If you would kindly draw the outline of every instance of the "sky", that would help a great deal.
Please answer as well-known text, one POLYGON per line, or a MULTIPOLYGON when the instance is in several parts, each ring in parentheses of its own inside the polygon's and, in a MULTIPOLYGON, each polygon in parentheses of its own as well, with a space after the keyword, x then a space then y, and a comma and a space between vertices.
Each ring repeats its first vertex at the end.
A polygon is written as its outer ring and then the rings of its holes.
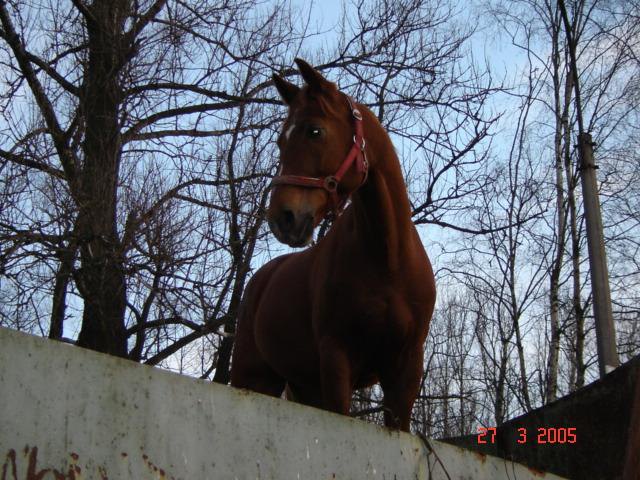
POLYGON ((311 14, 312 22, 317 22, 321 29, 322 30, 333 30, 339 22, 343 4, 343 0, 317 0, 312 2, 301 0, 291 0, 292 6, 312 9, 311 10, 311 14))
MULTIPOLYGON (((475 23, 476 32, 471 39, 469 52, 475 60, 481 63, 485 60, 489 63, 498 83, 506 75, 513 76, 518 69, 516 63, 520 62, 524 65, 524 58, 519 50, 501 36, 495 25, 488 21, 478 23, 478 19, 487 20, 487 16, 479 13, 483 7, 479 0, 473 0, 464 3, 464 8, 458 8, 459 15, 458 19, 464 25, 468 21, 475 23)), ((322 32, 317 36, 312 36, 304 43, 305 50, 313 52, 314 48, 323 48, 332 43, 336 38, 344 9, 350 10, 354 8, 353 3, 357 0, 323 0, 308 1, 302 0, 289 0, 291 8, 303 12, 301 17, 305 19, 310 11, 308 30, 322 32)), ((450 243, 449 237, 456 234, 432 225, 419 225, 418 229, 424 244, 432 249, 430 253, 431 257, 437 256, 437 246, 450 243)), ((258 258, 252 263, 257 267, 272 258, 281 254, 299 250, 290 248, 276 242, 271 242, 269 254, 264 258, 258 258)), ((402 138, 391 137, 398 152, 406 151, 402 144, 402 138)), ((504 109, 504 105, 496 105, 492 107, 497 111, 504 109)), ((301 30, 304 25, 298 25, 301 30)), ((414 147, 409 146, 410 151, 414 147)))

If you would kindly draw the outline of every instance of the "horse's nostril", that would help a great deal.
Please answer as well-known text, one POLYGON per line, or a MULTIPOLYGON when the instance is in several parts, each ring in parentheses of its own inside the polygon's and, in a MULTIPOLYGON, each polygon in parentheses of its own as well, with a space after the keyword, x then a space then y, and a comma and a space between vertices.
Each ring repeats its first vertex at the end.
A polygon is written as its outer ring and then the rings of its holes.
POLYGON ((286 209, 282 211, 280 221, 280 225, 283 230, 288 231, 292 229, 295 223, 295 216, 293 211, 286 209))
POLYGON ((306 230, 313 229, 313 221, 314 217, 312 215, 308 214, 304 216, 303 223, 303 230, 306 230))

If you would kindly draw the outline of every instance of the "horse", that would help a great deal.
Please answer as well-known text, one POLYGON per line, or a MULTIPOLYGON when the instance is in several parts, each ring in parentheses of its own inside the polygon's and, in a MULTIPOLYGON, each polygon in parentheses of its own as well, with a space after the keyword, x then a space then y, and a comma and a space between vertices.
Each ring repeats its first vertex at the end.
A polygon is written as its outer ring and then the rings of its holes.
POLYGON ((231 372, 231 385, 278 397, 286 391, 288 399, 348 416, 353 390, 379 383, 383 393, 384 422, 387 427, 409 431, 411 411, 422 381, 424 346, 435 303, 436 288, 432 267, 412 220, 410 203, 396 152, 386 132, 370 109, 355 102, 304 60, 295 60, 305 85, 301 88, 274 73, 273 81, 289 112, 277 142, 280 154, 279 171, 271 183, 270 202, 266 212, 268 225, 277 240, 294 248, 311 244, 314 230, 329 215, 334 221, 325 236, 307 249, 276 257, 257 270, 247 285, 239 310, 231 372))

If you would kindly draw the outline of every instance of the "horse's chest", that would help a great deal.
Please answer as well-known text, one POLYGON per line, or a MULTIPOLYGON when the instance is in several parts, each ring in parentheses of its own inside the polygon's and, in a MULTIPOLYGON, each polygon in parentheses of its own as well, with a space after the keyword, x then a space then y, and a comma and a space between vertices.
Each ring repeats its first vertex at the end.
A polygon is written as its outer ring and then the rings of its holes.
POLYGON ((407 335, 412 318, 406 315, 407 311, 402 295, 390 288, 376 288, 365 282, 352 284, 339 284, 331 285, 322 292, 315 301, 317 305, 314 328, 318 336, 328 335, 346 338, 348 343, 372 345, 379 343, 381 339, 388 340, 393 339, 399 341, 407 335))
POLYGON ((414 341, 420 320, 410 308, 411 302, 404 289, 402 282, 393 281, 365 268, 358 270, 358 275, 344 270, 343 265, 333 263, 332 268, 321 271, 314 271, 315 275, 306 276, 309 271, 302 268, 288 268, 291 264, 285 264, 276 272, 263 292, 255 320, 255 341, 262 355, 274 369, 287 378, 301 379, 307 376, 316 376, 319 368, 320 346, 323 339, 330 338, 345 344, 355 368, 364 371, 375 370, 381 352, 389 355, 402 350, 408 342, 414 341))

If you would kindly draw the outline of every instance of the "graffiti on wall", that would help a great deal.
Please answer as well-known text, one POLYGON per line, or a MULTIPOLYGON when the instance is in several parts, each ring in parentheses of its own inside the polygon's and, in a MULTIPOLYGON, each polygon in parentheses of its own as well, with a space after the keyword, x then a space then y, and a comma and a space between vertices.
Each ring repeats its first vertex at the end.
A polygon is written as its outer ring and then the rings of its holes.
MULTIPOLYGON (((65 464, 60 469, 39 465, 38 456, 38 446, 26 446, 21 449, 10 449, 5 453, 0 471, 0 480, 88 480, 92 479, 101 480, 109 480, 106 467, 101 465, 94 466, 80 461, 80 456, 76 453, 69 453, 65 464)), ((129 454, 123 452, 119 455, 124 462, 139 461, 143 463, 149 475, 147 478, 155 480, 180 480, 167 474, 165 470, 154 464, 144 452, 132 459, 129 454)), ((131 471, 131 467, 124 470, 131 471)))

